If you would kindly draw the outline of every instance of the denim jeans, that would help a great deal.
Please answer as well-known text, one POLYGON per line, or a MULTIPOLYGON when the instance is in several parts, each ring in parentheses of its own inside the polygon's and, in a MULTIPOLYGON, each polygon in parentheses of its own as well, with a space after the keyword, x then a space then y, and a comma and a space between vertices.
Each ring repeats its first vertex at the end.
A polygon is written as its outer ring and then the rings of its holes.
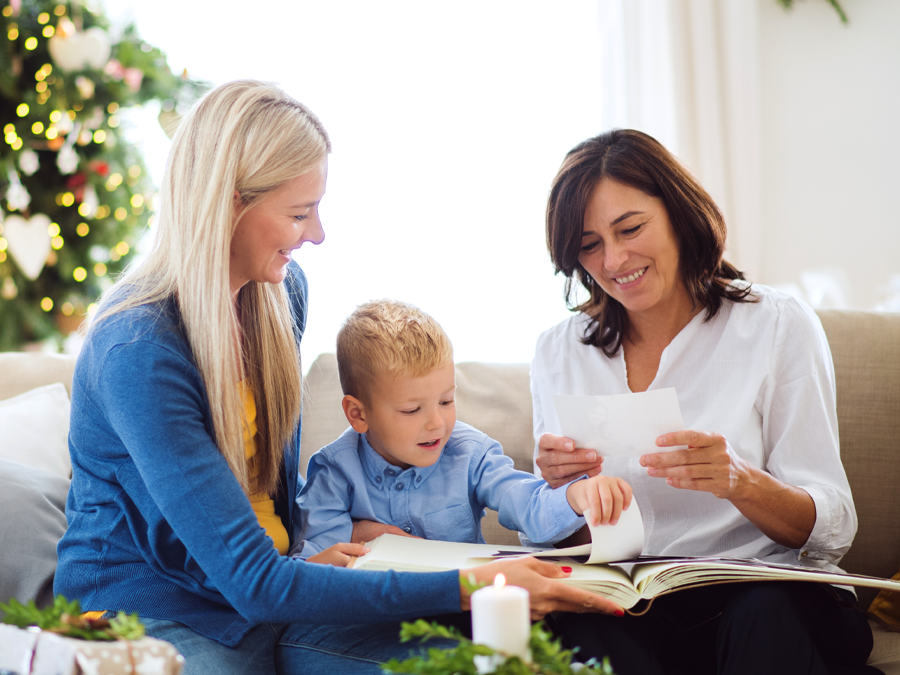
MULTIPOLYGON (((400 622, 340 626, 301 624, 289 624, 283 633, 276 649, 275 661, 277 673, 283 675, 383 675, 380 664, 394 658, 402 660, 408 658, 410 653, 429 648, 444 648, 456 646, 456 641, 438 639, 430 640, 420 646, 418 642, 401 643, 399 639, 400 622)), ((467 612, 425 618, 458 627, 464 634, 470 633, 470 616, 467 612)))
POLYGON ((145 618, 141 620, 145 626, 147 635, 171 642, 181 653, 185 659, 184 675, 275 675, 274 656, 277 642, 285 626, 280 624, 265 624, 258 626, 245 636, 237 647, 231 648, 203 636, 184 625, 173 621, 145 618))
MULTIPOLYGON (((303 624, 262 624, 248 633, 237 647, 230 648, 199 634, 182 624, 172 621, 144 618, 147 635, 168 641, 174 645, 186 659, 183 675, 367 675, 383 675, 380 664, 393 658, 404 659, 420 647, 415 643, 401 644, 399 640, 400 622, 342 626, 303 624)), ((468 613, 433 618, 452 625, 468 623, 468 613)), ((454 647, 455 642, 443 640, 429 640, 424 647, 454 647)))

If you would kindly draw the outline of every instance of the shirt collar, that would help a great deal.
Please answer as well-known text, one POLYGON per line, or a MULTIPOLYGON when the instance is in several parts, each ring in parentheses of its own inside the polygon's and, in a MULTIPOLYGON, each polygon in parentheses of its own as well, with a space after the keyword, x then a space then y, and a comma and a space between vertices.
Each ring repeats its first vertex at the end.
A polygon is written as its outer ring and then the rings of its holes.
POLYGON ((403 476, 403 481, 408 483, 411 488, 418 488, 424 483, 440 462, 440 459, 429 467, 419 467, 413 466, 408 469, 404 470, 389 463, 370 446, 365 434, 359 433, 359 453, 363 469, 372 486, 376 489, 381 490, 392 485, 403 476))

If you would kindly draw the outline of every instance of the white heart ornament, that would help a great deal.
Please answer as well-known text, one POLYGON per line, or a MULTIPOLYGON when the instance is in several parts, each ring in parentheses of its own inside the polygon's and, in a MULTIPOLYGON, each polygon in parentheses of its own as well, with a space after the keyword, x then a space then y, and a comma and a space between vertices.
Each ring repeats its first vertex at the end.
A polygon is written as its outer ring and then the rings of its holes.
POLYGON ((36 214, 27 220, 17 215, 8 216, 3 223, 3 235, 7 242, 9 251, 23 273, 29 280, 35 280, 40 274, 51 251, 51 237, 48 229, 51 223, 50 218, 43 214, 36 214))
POLYGON ((108 61, 111 48, 111 44, 109 38, 104 30, 98 27, 92 27, 83 32, 76 32, 69 35, 58 33, 49 38, 48 47, 52 58, 55 64, 65 71, 82 70, 89 66, 95 69, 102 69, 108 61))

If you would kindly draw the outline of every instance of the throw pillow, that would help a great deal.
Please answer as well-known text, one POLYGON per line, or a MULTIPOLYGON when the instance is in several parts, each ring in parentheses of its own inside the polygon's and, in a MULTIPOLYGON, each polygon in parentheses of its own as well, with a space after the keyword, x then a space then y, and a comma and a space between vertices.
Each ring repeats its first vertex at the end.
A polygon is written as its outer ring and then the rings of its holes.
POLYGON ((24 603, 33 598, 41 607, 53 601, 52 584, 57 562, 56 544, 66 530, 65 504, 69 483, 67 479, 5 459, 0 459, 0 521, 0 603, 14 597, 24 603))
POLYGON ((0 401, 0 429, 4 430, 0 438, 0 457, 46 471, 67 479, 71 476, 71 464, 68 446, 70 403, 64 384, 55 383, 34 389, 13 398, 0 401))

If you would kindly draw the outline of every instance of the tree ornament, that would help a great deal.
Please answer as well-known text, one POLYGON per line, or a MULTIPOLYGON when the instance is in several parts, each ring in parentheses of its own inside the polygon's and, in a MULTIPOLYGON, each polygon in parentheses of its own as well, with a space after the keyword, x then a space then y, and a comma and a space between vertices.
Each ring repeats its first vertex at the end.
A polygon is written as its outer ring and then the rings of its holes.
POLYGON ((21 183, 17 172, 11 170, 8 175, 10 183, 6 193, 7 207, 9 211, 22 210, 27 209, 31 201, 31 197, 27 189, 21 183))
POLYGON ((99 198, 93 185, 87 184, 83 191, 81 202, 85 209, 79 209, 79 213, 86 218, 93 218, 96 216, 99 206, 99 198))
POLYGON ((40 167, 40 162, 37 153, 29 149, 21 152, 19 156, 19 166, 22 172, 27 176, 33 175, 40 167))
POLYGON ((95 90, 95 84, 92 80, 82 75, 76 77, 75 83, 78 90, 79 94, 83 100, 93 98, 95 90))
POLYGON ((48 48, 54 63, 61 69, 68 72, 82 70, 87 68, 102 69, 109 60, 111 45, 108 35, 103 29, 95 26, 83 32, 76 30, 74 25, 68 19, 61 19, 53 36, 49 39, 48 48))
POLYGON ((70 144, 66 143, 58 152, 56 162, 58 168, 61 174, 66 175, 74 173, 78 167, 79 161, 78 154, 70 144))
POLYGON ((104 72, 116 80, 124 81, 131 91, 135 93, 140 90, 144 72, 136 68, 126 68, 117 60, 111 58, 104 68, 104 72))
POLYGON ((49 217, 43 214, 35 214, 29 220, 17 215, 8 216, 4 222, 4 236, 8 244, 8 250, 22 272, 28 279, 33 281, 38 278, 52 249, 49 229, 51 222, 49 217))
POLYGON ((0 289, 0 296, 5 300, 14 300, 19 293, 19 289, 16 287, 16 283, 12 277, 6 277, 3 281, 3 285, 0 289))

